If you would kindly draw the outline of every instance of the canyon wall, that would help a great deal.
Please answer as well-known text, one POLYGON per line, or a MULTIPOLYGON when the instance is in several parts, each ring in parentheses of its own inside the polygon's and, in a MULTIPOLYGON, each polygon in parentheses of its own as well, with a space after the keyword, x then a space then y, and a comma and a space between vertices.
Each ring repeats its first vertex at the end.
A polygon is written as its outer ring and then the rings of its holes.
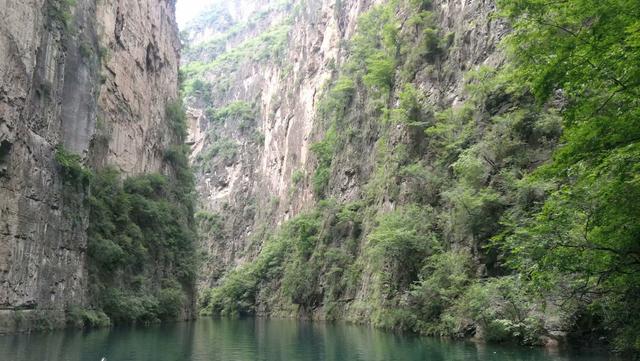
POLYGON ((125 176, 154 172, 168 173, 164 150, 175 142, 166 119, 166 105, 177 99, 179 44, 174 0, 104 0, 98 1, 34 0, 22 1, 4 0, 0 5, 0 74, 0 295, 0 330, 27 330, 37 321, 58 325, 64 322, 64 313, 72 306, 87 306, 87 267, 88 187, 86 183, 69 180, 56 154, 76 154, 83 166, 91 170, 114 166, 125 176))
POLYGON ((308 182, 300 180, 294 184, 292 180, 294 173, 311 173, 314 165, 309 147, 317 139, 315 118, 316 106, 326 82, 331 79, 334 66, 341 61, 340 43, 352 35, 359 14, 371 5, 365 1, 349 2, 341 16, 332 2, 311 1, 306 5, 274 1, 265 3, 259 8, 236 6, 247 12, 206 40, 199 39, 197 34, 210 23, 214 29, 219 23, 219 18, 228 19, 226 11, 215 11, 216 16, 194 25, 193 45, 185 52, 185 73, 190 74, 189 62, 213 62, 220 57, 220 65, 197 75, 187 76, 187 90, 191 87, 194 78, 205 83, 204 89, 188 91, 187 101, 190 106, 191 140, 194 144, 192 156, 197 177, 197 187, 201 209, 215 215, 213 234, 206 228, 203 235, 203 248, 209 252, 201 282, 202 287, 213 285, 222 271, 251 259, 259 249, 265 231, 271 229, 308 207, 315 201, 308 182), (213 112, 231 110, 216 122, 213 112), (227 61, 224 54, 231 54, 232 59, 227 61), (239 56, 234 55, 234 49, 240 49, 239 56))
MULTIPOLYGON (((361 15, 384 1, 312 1, 266 2, 259 7, 244 6, 242 1, 224 3, 204 14, 184 30, 190 43, 183 56, 187 103, 190 107, 190 140, 193 145, 192 158, 197 177, 203 248, 208 254, 200 282, 201 289, 214 286, 225 271, 253 260, 262 247, 266 234, 275 230, 287 220, 315 206, 320 199, 313 192, 313 174, 318 162, 310 147, 320 140, 327 129, 326 122, 318 114, 319 105, 347 61, 351 42, 361 15)), ((465 73, 481 66, 499 66, 503 59, 496 46, 506 30, 503 25, 490 17, 496 8, 492 1, 451 1, 434 1, 429 7, 435 15, 435 24, 441 37, 450 36, 447 52, 438 61, 436 70, 419 72, 413 82, 424 95, 426 103, 439 108, 459 105, 465 101, 465 73)), ((379 160, 375 147, 381 136, 381 127, 376 117, 365 113, 366 95, 351 103, 346 127, 336 131, 360 133, 333 160, 326 197, 345 203, 359 199, 379 160)), ((392 134, 396 143, 410 143, 412 129, 399 124, 392 134)), ((377 207, 381 211, 393 209, 395 205, 383 200, 377 207)), ((412 14, 398 14, 406 19, 412 14)))
POLYGON ((188 43, 183 55, 184 98, 189 108, 191 159, 197 177, 199 240, 205 257, 198 283, 201 314, 258 315, 346 320, 434 335, 485 338, 516 338, 529 345, 553 342, 568 329, 565 315, 541 298, 526 304, 517 274, 511 274, 491 242, 504 230, 503 216, 531 208, 545 196, 542 189, 520 189, 522 176, 548 160, 562 129, 556 114, 531 106, 531 98, 500 82, 506 58, 499 45, 509 29, 496 15, 496 2, 480 0, 445 0, 333 1, 311 0, 268 2, 259 7, 242 6, 243 2, 222 2, 205 13, 183 31, 188 43), (475 303, 484 301, 490 316, 477 314, 475 303), (517 318, 508 306, 515 298, 517 318))

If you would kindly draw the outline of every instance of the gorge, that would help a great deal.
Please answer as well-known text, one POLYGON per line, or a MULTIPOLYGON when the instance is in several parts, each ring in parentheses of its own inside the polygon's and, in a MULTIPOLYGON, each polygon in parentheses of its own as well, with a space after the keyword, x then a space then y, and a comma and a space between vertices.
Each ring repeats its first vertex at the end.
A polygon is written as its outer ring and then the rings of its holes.
POLYGON ((429 336, 546 346, 596 344, 627 356, 640 353, 640 123, 640 3, 632 0, 495 0, 215 0, 178 31, 175 0, 6 0, 0 11, 0 149, 0 333, 75 327, 98 327, 214 317, 257 317, 349 322, 429 336))

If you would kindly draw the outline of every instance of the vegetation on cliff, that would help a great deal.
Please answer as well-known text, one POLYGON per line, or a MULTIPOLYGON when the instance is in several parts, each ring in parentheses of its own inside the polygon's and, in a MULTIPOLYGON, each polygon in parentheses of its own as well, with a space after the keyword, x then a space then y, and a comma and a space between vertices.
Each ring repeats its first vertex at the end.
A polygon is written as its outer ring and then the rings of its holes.
MULTIPOLYGON (((189 311, 189 300, 193 298, 195 277, 197 270, 197 255, 195 241, 195 226, 193 218, 193 176, 189 168, 187 156, 189 150, 181 145, 175 145, 166 150, 165 155, 170 171, 169 175, 151 174, 129 177, 122 180, 120 173, 112 169, 104 169, 96 173, 91 185, 89 238, 88 249, 91 294, 96 306, 104 311, 113 322, 120 323, 140 322, 145 323, 174 319, 189 311)), ((185 114, 180 102, 167 105, 166 118, 176 144, 183 144, 186 135, 185 114)))
POLYGON ((152 174, 128 178, 121 182, 119 172, 107 169, 97 173, 92 186, 89 202, 91 206, 88 249, 91 293, 98 307, 103 310, 113 322, 140 322, 145 323, 177 318, 190 297, 196 273, 194 235, 191 218, 187 205, 179 203, 177 189, 167 177, 157 174, 152 174))
POLYGON ((506 41, 513 62, 512 83, 523 83, 535 97, 539 108, 560 98, 564 129, 562 144, 555 153, 553 159, 524 180, 528 184, 545 183, 549 186, 546 198, 527 211, 510 213, 503 220, 508 229, 496 239, 496 244, 505 251, 510 265, 527 278, 537 293, 546 294, 555 291, 566 307, 570 307, 578 321, 574 328, 581 333, 589 324, 595 326, 600 334, 614 334, 613 346, 620 351, 640 351, 640 324, 637 317, 640 313, 640 171, 640 56, 640 2, 627 0, 605 1, 582 0, 549 4, 538 1, 503 1, 498 2, 515 29, 506 41))
MULTIPOLYGON (((254 261, 227 273, 218 287, 200 296, 203 312, 230 315, 259 313, 309 315, 369 322, 381 327, 410 330, 424 334, 460 337, 482 334, 487 340, 540 344, 553 335, 549 330, 565 330, 569 337, 608 341, 614 350, 629 352, 640 351, 640 261, 638 217, 640 213, 639 148, 640 6, 629 0, 552 2, 533 0, 498 0, 501 17, 514 28, 504 41, 508 63, 497 69, 481 66, 466 73, 464 101, 452 106, 433 88, 428 96, 422 85, 455 76, 447 66, 452 49, 463 46, 460 34, 448 34, 438 29, 435 11, 428 0, 390 0, 361 15, 356 33, 345 47, 346 59, 335 71, 317 111, 323 137, 311 147, 317 163, 309 182, 318 201, 316 206, 264 236, 262 250, 254 261), (344 203, 334 177, 367 146, 366 139, 375 138, 376 162, 358 198, 344 203)), ((196 64, 186 72, 194 77, 202 65, 196 64)), ((305 175, 296 173, 295 184, 305 175)))
MULTIPOLYGON (((55 157, 67 185, 87 195, 85 200, 89 209, 89 219, 87 253, 88 257, 90 308, 72 307, 68 310, 68 322, 75 326, 104 326, 113 323, 148 323, 175 319, 189 311, 195 291, 194 285, 197 268, 197 257, 195 241, 195 226, 193 218, 193 176, 188 164, 186 147, 174 145, 166 149, 167 174, 148 174, 126 177, 112 167, 93 171, 83 165, 79 156, 59 147, 55 157)), ((179 102, 167 105, 166 119, 175 145, 183 143, 186 135, 184 110, 179 102)))

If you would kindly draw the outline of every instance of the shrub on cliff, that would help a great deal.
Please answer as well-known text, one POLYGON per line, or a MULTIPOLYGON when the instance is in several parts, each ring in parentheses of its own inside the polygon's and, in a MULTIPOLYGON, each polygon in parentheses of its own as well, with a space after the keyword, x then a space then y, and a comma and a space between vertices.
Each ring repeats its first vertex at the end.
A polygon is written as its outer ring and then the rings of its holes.
POLYGON ((47 14, 51 20, 58 23, 62 26, 65 31, 71 30, 71 22, 73 19, 72 9, 76 4, 76 0, 48 0, 46 4, 47 6, 47 14))
POLYGON ((409 205, 378 217, 376 226, 368 236, 367 250, 374 272, 374 278, 380 297, 384 299, 392 298, 400 292, 407 290, 410 284, 416 279, 425 259, 439 246, 432 229, 432 209, 415 205, 409 205))
POLYGON ((61 145, 56 148, 54 158, 61 170, 61 173, 65 182, 78 186, 88 186, 92 177, 92 172, 83 165, 80 155, 75 154, 67 150, 61 145))
POLYGON ((77 306, 73 306, 68 310, 66 315, 67 323, 69 326, 77 328, 85 328, 83 327, 94 328, 107 327, 111 325, 111 322, 108 316, 101 310, 94 310, 82 308, 77 306))
POLYGON ((183 141, 187 134, 186 114, 185 113, 182 102, 181 100, 174 100, 176 101, 171 101, 166 104, 165 115, 170 129, 177 138, 181 143, 183 141))
POLYGON ((335 128, 331 128, 327 132, 322 140, 312 145, 311 150, 316 156, 318 163, 312 178, 313 189, 316 196, 321 198, 324 197, 326 188, 329 182, 331 173, 331 165, 335 151, 337 134, 335 128))
POLYGON ((542 336, 545 332, 543 325, 542 301, 528 292, 526 287, 518 276, 508 276, 475 282, 443 317, 446 326, 450 327, 448 331, 455 334, 461 334, 465 332, 464 328, 474 324, 476 328, 476 335, 482 337, 488 341, 506 341, 514 339, 523 344, 530 345, 540 344, 542 336))
POLYGON ((411 327, 415 331, 425 334, 438 336, 449 335, 458 335, 465 336, 465 329, 458 329, 453 332, 449 328, 445 315, 459 300, 473 281, 473 261, 470 254, 464 250, 439 253, 435 254, 429 258, 420 272, 420 281, 414 284, 408 294, 407 305, 416 319, 415 324, 411 327))
POLYGON ((92 183, 90 199, 90 222, 88 232, 89 273, 92 281, 92 294, 95 304, 101 307, 114 322, 154 322, 158 320, 175 318, 180 312, 185 295, 181 287, 190 288, 195 276, 196 261, 194 240, 195 236, 190 226, 191 222, 190 207, 175 195, 176 183, 165 176, 158 174, 151 174, 128 178, 122 181, 118 172, 112 169, 106 169, 96 174, 92 183), (160 268, 167 279, 160 285, 155 285, 150 274, 155 267, 160 268), (152 259, 153 266, 148 265, 152 259))

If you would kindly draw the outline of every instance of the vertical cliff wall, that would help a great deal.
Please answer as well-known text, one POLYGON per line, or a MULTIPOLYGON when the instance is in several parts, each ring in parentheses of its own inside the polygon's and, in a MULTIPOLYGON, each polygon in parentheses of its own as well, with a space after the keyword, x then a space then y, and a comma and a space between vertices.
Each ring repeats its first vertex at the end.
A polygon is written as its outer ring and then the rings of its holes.
POLYGON ((497 45, 508 30, 495 16, 495 2, 446 0, 334 1, 311 0, 268 3, 258 7, 231 6, 227 1, 202 16, 185 31, 190 43, 184 54, 185 99, 190 107, 192 159, 196 172, 202 249, 208 253, 199 283, 203 313, 276 315, 349 320, 437 335, 491 337, 527 337, 526 343, 543 343, 540 330, 561 329, 559 315, 540 303, 518 304, 518 312, 532 322, 520 335, 481 320, 497 318, 503 326, 520 322, 509 315, 507 299, 522 297, 493 291, 490 297, 471 293, 498 288, 518 293, 517 278, 508 276, 489 243, 502 230, 501 215, 531 206, 545 191, 516 191, 521 175, 547 160, 561 130, 556 116, 532 109, 528 97, 511 93, 497 76, 505 60, 497 45), (482 318, 468 311, 471 299, 489 300, 493 314, 482 318), (502 329, 503 336, 484 336, 502 329), (240 16, 230 9, 247 9, 240 16))
POLYGON ((330 2, 314 1, 305 3, 273 1, 264 3, 257 7, 243 6, 240 1, 233 9, 239 9, 241 15, 234 17, 226 7, 217 8, 201 17, 185 31, 193 41, 184 54, 187 102, 190 106, 193 161, 196 168, 201 220, 206 226, 203 230, 203 247, 209 254, 201 285, 212 286, 224 270, 251 259, 260 248, 264 233, 314 203, 314 198, 309 185, 303 178, 312 171, 314 162, 308 147, 316 140, 318 124, 314 122, 317 104, 326 82, 330 80, 335 67, 342 61, 341 44, 353 34, 357 16, 370 5, 366 1, 347 2, 342 6, 330 2), (203 37, 206 28, 215 29, 215 34, 203 37), (221 29, 218 24, 230 21, 221 29))
MULTIPOLYGON (((313 207, 323 198, 331 198, 343 203, 362 199, 363 191, 381 158, 376 153, 376 144, 383 134, 378 115, 369 113, 366 103, 372 96, 362 92, 349 104, 346 113, 347 122, 334 131, 350 137, 341 151, 328 156, 332 167, 328 175, 325 195, 314 194, 314 173, 318 165, 318 158, 311 150, 328 129, 328 122, 320 114, 320 105, 341 73, 351 54, 350 46, 362 14, 384 2, 362 1, 323 1, 265 3, 259 8, 237 5, 220 6, 204 14, 184 31, 191 41, 183 60, 187 100, 190 107, 192 155, 197 174, 203 249, 209 251, 205 269, 202 273, 201 287, 211 287, 229 269, 253 259, 262 247, 266 236, 285 221, 313 207), (227 7, 239 10, 242 15, 234 15, 227 7)), ((419 64, 413 82, 424 95, 424 102, 434 107, 443 108, 464 101, 465 73, 482 65, 499 65, 501 57, 495 48, 505 29, 489 17, 495 9, 491 1, 435 1, 429 6, 438 38, 449 37, 446 52, 438 57, 437 64, 419 64)), ((412 142, 411 135, 416 130, 399 124, 392 134, 395 144, 412 142)), ((395 205, 385 201, 377 205, 380 211, 393 209, 395 205)), ((408 11, 397 15, 406 22, 413 14, 408 11)), ((409 25, 402 23, 400 31, 408 31, 409 25)), ((402 89, 395 88, 395 100, 402 89)))
POLYGON ((58 324, 64 320, 64 311, 73 306, 85 306, 87 302, 87 269, 88 185, 68 179, 55 154, 77 154, 84 167, 97 169, 113 165, 126 176, 152 172, 169 173, 164 151, 176 142, 166 119, 166 105, 176 99, 179 43, 174 16, 174 0, 154 1, 113 0, 91 1, 45 0, 9 1, 0 3, 0 74, 0 309, 1 329, 29 328, 31 323, 20 321, 25 317, 58 324))

